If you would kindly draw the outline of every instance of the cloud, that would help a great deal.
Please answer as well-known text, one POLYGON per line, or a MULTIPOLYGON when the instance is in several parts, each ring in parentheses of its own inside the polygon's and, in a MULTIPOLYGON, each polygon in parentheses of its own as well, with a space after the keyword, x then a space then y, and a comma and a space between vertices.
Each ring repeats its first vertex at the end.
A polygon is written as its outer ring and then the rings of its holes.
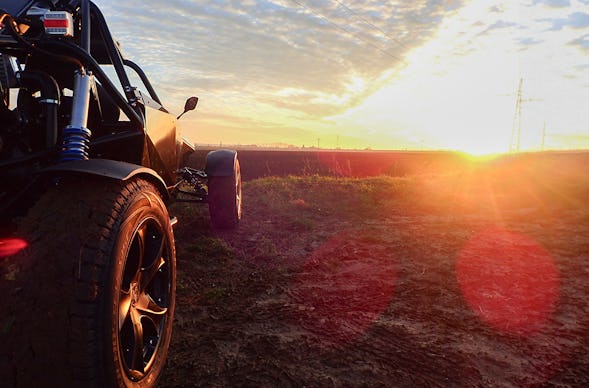
POLYGON ((571 14, 567 18, 551 19, 547 19, 543 20, 552 24, 551 30, 560 30, 566 27, 569 27, 575 29, 581 29, 589 27, 589 14, 582 12, 576 12, 571 14))
POLYGON ((544 5, 549 7, 558 8, 566 7, 570 6, 570 0, 534 0, 532 5, 537 5, 539 4, 544 5))
MULTIPOLYGON (((416 136, 411 122, 432 116, 426 105, 420 110, 420 100, 440 107, 440 116, 445 120, 444 112, 455 112, 450 108, 481 104, 480 79, 496 77, 498 81, 489 84, 506 84, 509 93, 513 83, 507 78, 526 75, 526 87, 548 90, 553 78, 561 88, 563 73, 572 80, 567 84, 572 88, 586 78, 577 64, 587 62, 589 17, 585 10, 589 0, 534 0, 523 3, 506 0, 441 1, 437 0, 242 0, 124 0, 95 0, 104 12, 113 33, 121 43, 125 53, 146 71, 167 108, 173 112, 181 109, 187 96, 195 94, 200 97, 198 113, 184 118, 203 141, 216 141, 231 138, 233 142, 251 143, 255 137, 266 143, 284 141, 300 144, 312 144, 326 133, 341 135, 359 133, 377 128, 393 141, 416 136), (405 89, 391 91, 370 115, 360 115, 354 125, 347 123, 346 111, 359 107, 386 85, 399 85, 400 80, 405 89), (474 99, 471 92, 448 97, 448 90, 461 87, 463 82, 470 84, 480 96, 474 99), (447 90, 433 85, 432 79, 439 79, 440 85, 447 75, 457 75, 447 90), (470 71, 476 76, 472 81, 463 81, 470 71), (481 68, 492 70, 489 75, 481 76, 481 68), (396 107, 391 107, 391 96, 395 97, 396 107)), ((512 105, 504 116, 512 120, 512 105)), ((462 115, 463 108, 455 114, 457 121, 462 115)))
POLYGON ((155 0, 148 3, 139 0, 119 1, 101 0, 99 2, 124 50, 150 74, 155 74, 155 85, 167 88, 171 85, 182 87, 192 84, 194 89, 206 94, 222 94, 230 91, 242 93, 251 104, 258 100, 317 116, 320 107, 333 111, 345 109, 359 99, 351 97, 347 86, 353 77, 362 77, 367 83, 382 82, 382 75, 393 69, 400 69, 404 66, 403 59, 408 51, 423 44, 435 34, 445 16, 461 6, 461 1, 440 2, 436 0, 402 1, 387 1, 365 0, 354 2, 314 0, 310 1, 276 0, 242 1, 211 1, 155 0), (296 101, 273 100, 277 92, 286 88, 309 91, 296 101), (318 93, 341 98, 322 99, 317 105, 318 93))
POLYGON ((586 34, 582 36, 569 42, 569 46, 570 45, 579 49, 587 54, 589 54, 589 34, 586 34))
POLYGON ((539 40, 534 37, 524 37, 518 39, 518 43, 523 46, 528 46, 540 44, 544 41, 540 40, 539 40))
POLYGON ((491 25, 487 27, 484 31, 479 34, 483 35, 488 33, 494 30, 502 29, 517 28, 524 28, 518 23, 509 21, 501 20, 497 20, 491 25))

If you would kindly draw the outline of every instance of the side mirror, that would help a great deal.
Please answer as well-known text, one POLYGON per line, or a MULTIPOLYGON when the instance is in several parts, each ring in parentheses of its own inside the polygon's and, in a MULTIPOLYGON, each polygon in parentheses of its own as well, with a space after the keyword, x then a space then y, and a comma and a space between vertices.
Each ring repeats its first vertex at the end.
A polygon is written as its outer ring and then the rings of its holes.
POLYGON ((176 118, 178 119, 187 112, 195 109, 198 103, 198 97, 192 96, 194 97, 189 97, 186 101, 184 108, 184 111, 176 118))

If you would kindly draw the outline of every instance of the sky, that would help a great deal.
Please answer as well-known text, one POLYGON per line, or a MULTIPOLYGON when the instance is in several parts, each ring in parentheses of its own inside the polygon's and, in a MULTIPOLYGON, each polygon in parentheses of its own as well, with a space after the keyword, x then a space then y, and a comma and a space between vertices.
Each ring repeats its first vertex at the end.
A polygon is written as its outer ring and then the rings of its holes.
POLYGON ((168 110, 180 114, 186 98, 194 94, 200 98, 197 110, 180 118, 184 136, 197 144, 246 144, 365 149, 451 149, 480 154, 521 150, 589 148, 589 0, 445 0, 382 1, 376 0, 221 0, 205 1, 195 0, 94 0, 102 10, 125 55, 143 67, 168 110), (518 93, 522 99, 517 110, 518 93))

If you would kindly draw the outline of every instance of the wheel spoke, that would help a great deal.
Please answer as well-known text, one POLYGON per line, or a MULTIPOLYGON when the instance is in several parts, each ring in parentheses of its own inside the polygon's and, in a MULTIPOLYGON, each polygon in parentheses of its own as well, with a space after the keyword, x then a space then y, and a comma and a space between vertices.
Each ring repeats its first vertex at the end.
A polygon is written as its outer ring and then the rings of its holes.
MULTIPOLYGON (((146 234, 146 228, 147 228, 146 224, 143 224, 137 231, 137 237, 139 245, 138 258, 138 276, 140 273, 142 268, 143 268, 145 256, 146 248, 146 243, 147 239, 146 234)), ((136 278, 134 279, 138 280, 140 279, 136 278)))
MULTIPOLYGON (((140 290, 143 293, 151 283, 165 263, 165 261, 161 255, 159 257, 150 267, 144 269, 141 275, 140 290)), ((160 254, 163 249, 163 244, 160 250, 160 254)))
POLYGON ((144 358, 143 351, 144 347, 143 328, 141 321, 141 315, 137 311, 133 311, 131 315, 133 323, 133 334, 134 338, 133 355, 133 359, 131 369, 140 372, 142 375, 144 372, 144 358))
POLYGON ((155 302, 148 294, 142 293, 138 302, 135 307, 139 311, 149 318, 154 322, 156 327, 159 327, 161 322, 164 318, 168 310, 166 307, 162 307, 155 302))
POLYGON ((121 291, 119 306, 119 331, 122 327, 129 314, 131 308, 132 298, 130 292, 126 291, 121 291))
POLYGON ((154 224, 145 224, 142 228, 142 240, 144 249, 142 253, 142 271, 155 265, 161 259, 164 248, 165 242, 161 231, 156 228, 154 224))
POLYGON ((139 278, 141 270, 141 263, 143 255, 144 246, 141 229, 133 236, 130 246, 124 270, 122 282, 122 290, 126 291, 130 291, 131 282, 137 282, 139 278))

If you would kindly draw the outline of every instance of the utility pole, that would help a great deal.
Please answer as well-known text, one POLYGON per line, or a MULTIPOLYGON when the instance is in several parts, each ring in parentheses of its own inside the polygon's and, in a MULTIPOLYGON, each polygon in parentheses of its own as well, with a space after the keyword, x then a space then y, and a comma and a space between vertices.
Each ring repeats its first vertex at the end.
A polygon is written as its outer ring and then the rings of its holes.
POLYGON ((541 150, 544 151, 545 147, 546 128, 546 122, 544 122, 542 133, 541 150))
POLYGON ((510 148, 510 152, 519 152, 521 144, 521 132, 522 110, 522 103, 525 102, 537 101, 541 101, 541 99, 522 99, 523 92, 522 91, 523 82, 523 78, 520 78, 516 98, 516 104, 513 122, 511 139, 510 148))

